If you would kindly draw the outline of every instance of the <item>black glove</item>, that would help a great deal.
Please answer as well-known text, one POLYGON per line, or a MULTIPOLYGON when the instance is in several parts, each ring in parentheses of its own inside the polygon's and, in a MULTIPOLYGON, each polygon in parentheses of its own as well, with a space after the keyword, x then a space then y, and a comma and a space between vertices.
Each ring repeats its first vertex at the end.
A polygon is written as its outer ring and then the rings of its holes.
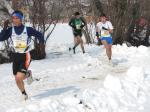
POLYGON ((7 21, 4 21, 4 27, 2 28, 7 29, 8 27, 9 22, 10 24, 9 20, 5 20, 7 21))
POLYGON ((96 37, 99 42, 99 38, 100 40, 99 36, 100 36, 98 32, 96 32, 96 37))
POLYGON ((76 27, 74 26, 70 26, 74 29, 76 29, 76 27))
POLYGON ((96 37, 99 37, 99 33, 97 31, 96 33, 96 37))
POLYGON ((101 28, 104 30, 109 30, 107 28, 103 27, 101 28))
POLYGON ((85 25, 81 25, 81 30, 84 26, 85 25))

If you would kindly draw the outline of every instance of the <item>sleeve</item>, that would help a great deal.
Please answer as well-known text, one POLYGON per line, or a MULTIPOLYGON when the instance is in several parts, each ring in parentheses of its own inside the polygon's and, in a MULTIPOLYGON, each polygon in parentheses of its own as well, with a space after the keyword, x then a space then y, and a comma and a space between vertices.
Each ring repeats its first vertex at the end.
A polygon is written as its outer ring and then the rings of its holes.
POLYGON ((97 22, 96 27, 99 27, 99 23, 98 24, 97 22))
POLYGON ((71 18, 69 22, 69 26, 73 27, 73 18, 71 18))
POLYGON ((109 29, 114 29, 114 28, 111 22, 109 21, 108 20, 108 25, 109 29))
POLYGON ((100 32, 101 28, 101 26, 100 22, 96 24, 96 32, 100 32))
POLYGON ((11 38, 12 29, 11 31, 12 28, 13 27, 7 29, 3 29, 0 33, 0 41, 4 41, 8 39, 10 36, 11 38))
POLYGON ((36 30, 31 27, 27 27, 27 32, 29 37, 33 36, 39 40, 41 44, 42 42, 44 45, 44 35, 40 32, 36 30))

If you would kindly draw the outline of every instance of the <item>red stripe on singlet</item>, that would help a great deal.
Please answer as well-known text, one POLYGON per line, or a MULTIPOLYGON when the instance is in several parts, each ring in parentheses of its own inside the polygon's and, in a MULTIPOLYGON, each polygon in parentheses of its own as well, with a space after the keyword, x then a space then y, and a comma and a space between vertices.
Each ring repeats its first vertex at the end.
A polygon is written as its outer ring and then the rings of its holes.
POLYGON ((28 53, 30 52, 26 53, 26 57, 25 66, 27 69, 29 67, 31 59, 30 53, 28 53))

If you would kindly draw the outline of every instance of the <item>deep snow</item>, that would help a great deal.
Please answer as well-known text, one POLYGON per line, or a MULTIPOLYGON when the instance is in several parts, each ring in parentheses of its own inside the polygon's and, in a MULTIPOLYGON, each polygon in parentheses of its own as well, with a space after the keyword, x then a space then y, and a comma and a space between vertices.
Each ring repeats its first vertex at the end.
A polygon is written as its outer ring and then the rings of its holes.
POLYGON ((71 44, 73 40, 71 29, 65 24, 59 24, 56 28, 52 38, 50 38, 46 48, 47 54, 47 58, 43 60, 37 61, 32 61, 30 68, 33 72, 34 79, 39 79, 39 81, 34 81, 29 87, 25 80, 26 90, 29 95, 29 100, 25 101, 22 100, 21 95, 15 83, 11 68, 11 64, 4 64, 0 65, 0 91, 0 112, 149 112, 150 108, 149 109, 150 77, 150 48, 142 46, 138 48, 134 47, 127 47, 124 43, 122 46, 118 45, 113 45, 113 54, 112 61, 115 66, 110 66, 105 55, 105 50, 103 46, 91 45, 85 45, 86 54, 81 53, 80 47, 77 48, 77 54, 74 55, 73 53, 68 51, 68 48, 72 46, 71 44))

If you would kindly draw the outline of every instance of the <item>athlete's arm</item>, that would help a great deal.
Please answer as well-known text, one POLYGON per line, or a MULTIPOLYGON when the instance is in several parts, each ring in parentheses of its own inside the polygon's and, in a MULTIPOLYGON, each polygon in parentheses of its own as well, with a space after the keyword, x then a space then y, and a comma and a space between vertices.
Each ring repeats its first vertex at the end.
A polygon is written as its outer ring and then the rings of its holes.
POLYGON ((108 29, 109 33, 113 33, 113 29, 108 29))
POLYGON ((13 28, 8 28, 9 22, 10 24, 9 20, 5 20, 7 21, 4 21, 3 26, 3 28, 1 32, 0 33, 0 41, 4 41, 8 39, 11 35, 11 31, 13 31, 11 29, 13 28))
POLYGON ((111 22, 108 21, 109 30, 108 28, 109 33, 113 33, 113 29, 114 29, 111 22))
POLYGON ((29 37, 33 36, 39 40, 41 42, 39 43, 44 43, 44 35, 40 32, 36 30, 31 27, 27 27, 27 32, 29 37))
POLYGON ((69 22, 69 26, 73 27, 73 18, 71 18, 69 22))
POLYGON ((100 37, 100 30, 98 24, 96 26, 96 37, 98 41, 100 37))
POLYGON ((8 39, 11 35, 11 28, 7 28, 9 29, 3 29, 0 33, 0 41, 4 41, 8 39))
POLYGON ((84 17, 81 17, 82 23, 83 23, 82 26, 83 27, 87 25, 87 23, 84 17))
POLYGON ((101 32, 99 27, 100 27, 99 23, 97 23, 96 27, 96 31, 99 35, 100 33, 101 32))
POLYGON ((74 18, 71 18, 69 22, 69 27, 70 25, 73 29, 77 29, 76 28, 73 21, 74 21, 74 18))

